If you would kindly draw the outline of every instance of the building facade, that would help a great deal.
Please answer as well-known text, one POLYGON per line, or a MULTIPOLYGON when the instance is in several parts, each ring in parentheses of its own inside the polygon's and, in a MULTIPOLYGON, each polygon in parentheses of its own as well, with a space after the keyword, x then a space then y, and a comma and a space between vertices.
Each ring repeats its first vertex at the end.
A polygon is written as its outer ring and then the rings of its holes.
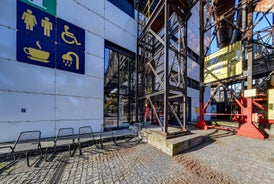
MULTIPOLYGON (((121 123, 135 120, 134 115, 134 66, 137 41, 137 24, 133 0, 103 0, 97 1, 74 0, 0 0, 0 6, 4 7, 0 13, 0 128, 0 142, 13 141, 21 131, 34 130, 40 130, 43 137, 53 137, 60 127, 72 127, 76 133, 79 127, 89 125, 96 131, 101 131, 104 123, 113 122, 121 123)), ((199 21, 198 4, 192 11, 192 15, 188 24, 189 28, 188 32, 189 36, 188 41, 189 52, 188 63, 188 81, 189 121, 196 121, 199 113, 199 70, 199 21)))
MULTIPOLYGON (((104 118, 104 74, 105 40, 129 51, 135 53, 136 47, 136 22, 131 12, 133 7, 133 2, 127 1, 129 6, 124 9, 118 8, 117 4, 107 0, 94 1, 80 0, 50 0, 56 8, 55 15, 45 11, 48 0, 38 0, 34 1, 22 0, 1 0, 0 5, 3 9, 0 14, 0 87, 0 107, 1 111, 0 116, 0 141, 3 142, 14 140, 19 132, 29 130, 41 130, 43 137, 47 137, 54 136, 57 130, 62 127, 73 127, 76 133, 80 126, 91 125, 94 131, 100 131, 102 127, 104 118), (68 34, 64 35, 69 43, 72 35, 79 39, 84 34, 71 28, 75 27, 84 30, 85 39, 81 46, 85 46, 84 50, 80 51, 75 51, 79 56, 80 68, 85 72, 79 73, 64 69, 57 68, 58 62, 62 64, 62 59, 58 58, 57 53, 52 67, 45 66, 55 51, 47 51, 47 44, 50 50, 55 46, 58 54, 63 49, 57 49, 60 45, 58 39, 61 35, 57 35, 50 43, 42 45, 44 42, 40 40, 40 44, 30 42, 41 38, 32 35, 38 26, 43 29, 40 18, 48 17, 54 29, 49 29, 58 33, 58 21, 62 20, 69 25, 68 34), (40 50, 50 53, 49 59, 35 57, 33 53, 29 54, 24 52, 38 52, 39 48, 38 45, 40 45, 40 50), (36 20, 25 18, 30 13, 29 9, 36 20), (28 30, 30 33, 21 32, 21 27, 28 30), (81 54, 84 56, 84 67, 81 63, 81 54), (20 39, 26 35, 25 41, 20 39), (24 45, 28 41, 30 46, 24 45), (50 19, 53 17, 57 23, 50 19), (22 58, 25 53, 25 60, 22 58), (23 62, 28 59, 30 62, 23 62), (27 9, 22 11, 22 7, 27 9)), ((72 54, 71 57, 73 63, 71 67, 77 68, 76 64, 77 60, 72 54)))
MULTIPOLYGON (((197 119, 199 115, 199 88, 201 83, 200 78, 200 42, 200 31, 199 29, 200 25, 199 4, 198 2, 192 9, 191 12, 191 16, 188 22, 188 58, 187 62, 188 72, 187 77, 188 75, 188 87, 187 91, 188 101, 188 121, 197 121, 197 119)), ((205 88, 204 97, 205 100, 204 103, 209 99, 210 95, 210 88, 205 88)), ((208 40, 209 34, 205 34, 205 40, 208 40)), ((209 44, 206 41, 205 44, 209 44)), ((207 119, 210 117, 204 117, 207 119)))

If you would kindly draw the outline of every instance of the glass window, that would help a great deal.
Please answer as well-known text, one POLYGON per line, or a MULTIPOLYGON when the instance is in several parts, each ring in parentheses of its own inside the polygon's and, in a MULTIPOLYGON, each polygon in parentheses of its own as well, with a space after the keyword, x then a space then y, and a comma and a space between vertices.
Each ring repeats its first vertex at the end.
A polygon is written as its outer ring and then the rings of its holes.
POLYGON ((104 127, 109 126, 118 128, 122 126, 127 125, 126 126, 135 121, 134 115, 135 115, 134 86, 134 76, 135 78, 134 71, 134 59, 119 52, 112 50, 114 49, 105 48, 105 64, 104 73, 105 71, 104 78, 104 127))
POLYGON ((195 62, 199 64, 200 64, 200 59, 198 55, 193 51, 189 48, 187 48, 187 56, 195 62))
POLYGON ((134 13, 134 4, 133 0, 107 0, 110 2, 120 9, 133 18, 135 18, 134 13))
POLYGON ((187 79, 187 83, 188 87, 192 87, 191 88, 199 90, 200 88, 200 83, 197 81, 188 77, 187 79))

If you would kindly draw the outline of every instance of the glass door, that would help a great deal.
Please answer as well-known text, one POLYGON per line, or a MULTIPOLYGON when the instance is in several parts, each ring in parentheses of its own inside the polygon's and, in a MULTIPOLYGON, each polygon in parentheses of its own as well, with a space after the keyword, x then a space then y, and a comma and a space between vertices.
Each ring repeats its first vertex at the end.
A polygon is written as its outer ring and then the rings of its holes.
POLYGON ((134 60, 131 58, 125 55, 107 48, 106 47, 105 52, 104 89, 104 127, 114 127, 118 128, 123 126, 127 126, 134 121, 133 115, 134 113, 134 94, 133 90, 134 82, 133 76, 134 68, 134 60))

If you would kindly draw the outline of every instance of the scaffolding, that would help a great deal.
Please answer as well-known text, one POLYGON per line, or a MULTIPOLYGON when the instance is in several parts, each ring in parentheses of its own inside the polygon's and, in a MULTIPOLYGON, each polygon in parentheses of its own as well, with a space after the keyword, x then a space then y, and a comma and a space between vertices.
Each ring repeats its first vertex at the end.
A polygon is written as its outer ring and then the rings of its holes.
MULTIPOLYGON (((244 0, 232 1, 220 0, 216 1, 202 0, 200 6, 200 46, 201 50, 200 55, 201 63, 200 74, 200 78, 204 83, 200 89, 200 118, 196 126, 200 128, 218 128, 208 124, 204 119, 204 115, 229 115, 239 122, 239 126, 236 130, 238 135, 261 139, 265 139, 265 132, 253 123, 265 123, 269 124, 274 123, 274 121, 267 118, 267 90, 274 87, 269 85, 269 81, 274 72, 274 14, 274 1, 263 0, 259 1, 255 0, 244 0), (241 43, 241 72, 231 76, 227 73, 227 77, 220 79, 218 76, 206 83, 205 77, 216 74, 219 68, 213 63, 216 69, 210 68, 205 62, 209 57, 209 51, 215 40, 219 49, 228 48, 237 41, 241 43), (239 108, 238 112, 222 113, 205 113, 208 107, 218 90, 225 90, 226 96, 229 96, 239 108), (203 92, 206 85, 212 88, 212 95, 204 106, 204 97, 203 92), (204 43, 204 34, 210 34, 208 42, 204 43), (243 95, 244 90, 247 92, 255 92, 251 96, 243 95), (208 16, 204 17, 204 12, 209 12, 208 16), (263 27, 259 26, 262 21, 265 22, 263 27)), ((227 66, 223 66, 229 71, 232 70, 231 66, 237 66, 230 63, 232 58, 228 62, 227 66)))
POLYGON ((166 136, 171 135, 167 128, 176 122, 180 127, 182 132, 186 132, 187 80, 187 23, 190 16, 192 7, 199 2, 200 26, 200 83, 199 107, 200 114, 197 127, 205 129, 214 127, 209 125, 204 119, 205 115, 212 115, 212 113, 206 113, 207 109, 217 93, 222 93, 224 101, 238 107, 237 111, 232 109, 230 112, 214 113, 218 116, 224 116, 228 115, 239 122, 239 127, 235 129, 225 128, 237 131, 238 135, 261 139, 265 139, 265 134, 254 122, 261 123, 274 124, 274 119, 267 119, 267 90, 274 87, 274 50, 274 2, 270 0, 237 0, 233 1, 221 0, 137 0, 136 5, 138 12, 138 38, 136 72, 136 115, 137 121, 146 121, 149 109, 152 109, 151 118, 157 122, 166 136), (212 95, 204 105, 204 93, 205 87, 211 87, 212 95), (221 53, 226 57, 224 63, 220 57, 212 56, 214 46, 216 50, 215 56, 221 53), (250 96, 243 96, 243 91, 255 93, 250 96), (265 21, 263 28, 260 24, 265 21))
POLYGON ((137 81, 136 90, 136 117, 138 121, 146 120, 149 109, 151 110, 151 121, 159 124, 164 135, 168 137, 174 134, 187 132, 186 124, 187 116, 186 118, 187 90, 187 21, 191 15, 190 10, 198 1, 187 0, 177 0, 141 1, 136 2, 139 12, 138 17, 138 37, 136 71, 136 77, 137 81), (171 125, 180 127, 180 131, 171 133, 167 128, 171 125))

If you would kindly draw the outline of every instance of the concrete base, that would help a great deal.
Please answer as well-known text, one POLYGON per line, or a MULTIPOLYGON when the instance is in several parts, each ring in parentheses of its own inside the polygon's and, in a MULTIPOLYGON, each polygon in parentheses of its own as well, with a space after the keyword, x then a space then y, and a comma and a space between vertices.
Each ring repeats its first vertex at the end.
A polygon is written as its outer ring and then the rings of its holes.
MULTIPOLYGON (((210 130, 206 130, 208 131, 202 130, 192 130, 191 132, 179 137, 172 138, 166 139, 166 136, 164 136, 160 128, 160 127, 153 126, 143 127, 142 131, 144 135, 147 139, 147 142, 153 146, 159 149, 165 153, 171 156, 173 156, 182 152, 190 148, 200 144, 205 140, 205 135, 210 133, 212 131, 210 130)), ((177 128, 169 128, 169 132, 175 132, 177 128)), ((181 129, 177 129, 177 131, 179 130, 181 129)))

